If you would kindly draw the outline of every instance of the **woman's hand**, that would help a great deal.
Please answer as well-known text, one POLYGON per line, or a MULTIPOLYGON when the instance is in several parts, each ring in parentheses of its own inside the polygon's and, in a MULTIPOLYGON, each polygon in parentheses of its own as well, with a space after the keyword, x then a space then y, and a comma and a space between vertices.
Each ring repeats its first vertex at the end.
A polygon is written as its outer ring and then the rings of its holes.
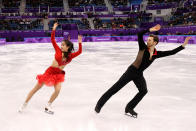
POLYGON ((188 41, 192 38, 190 37, 186 37, 186 40, 185 38, 184 44, 181 45, 184 47, 188 44, 188 41))
POLYGON ((150 27, 150 32, 154 32, 160 30, 161 26, 158 24, 157 25, 151 28, 150 27))
POLYGON ((58 25, 57 21, 55 24, 54 22, 53 29, 53 30, 57 30, 56 29, 58 25))
POLYGON ((83 39, 82 35, 78 35, 78 42, 81 43, 82 43, 82 37, 83 39))

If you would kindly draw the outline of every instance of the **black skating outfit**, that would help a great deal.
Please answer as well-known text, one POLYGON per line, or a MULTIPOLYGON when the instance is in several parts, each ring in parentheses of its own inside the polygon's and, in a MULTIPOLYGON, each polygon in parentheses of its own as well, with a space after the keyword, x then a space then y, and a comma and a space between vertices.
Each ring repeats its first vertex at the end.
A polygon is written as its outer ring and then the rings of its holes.
POLYGON ((147 92, 147 87, 145 79, 143 75, 143 71, 152 64, 153 61, 158 58, 176 54, 178 52, 185 48, 181 46, 169 51, 156 51, 156 49, 155 49, 152 57, 150 60, 150 53, 147 46, 144 41, 143 39, 143 35, 147 32, 149 32, 149 30, 144 30, 138 33, 138 37, 139 51, 136 60, 130 65, 126 71, 114 85, 106 92, 103 95, 99 100, 95 108, 95 110, 98 114, 99 113, 101 109, 106 102, 110 97, 116 93, 122 88, 129 82, 133 80, 134 84, 135 84, 139 91, 136 95, 127 105, 125 109, 126 114, 127 113, 131 111, 131 113, 136 106, 142 99, 146 94, 147 92))

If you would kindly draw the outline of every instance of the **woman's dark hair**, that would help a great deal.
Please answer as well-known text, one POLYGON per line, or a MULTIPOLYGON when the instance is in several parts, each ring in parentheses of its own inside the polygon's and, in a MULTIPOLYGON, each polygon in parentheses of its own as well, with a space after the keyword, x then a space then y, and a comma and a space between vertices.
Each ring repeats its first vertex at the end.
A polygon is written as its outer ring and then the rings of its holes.
POLYGON ((66 46, 69 47, 67 52, 62 52, 64 53, 64 57, 67 58, 68 58, 69 54, 74 50, 73 43, 71 41, 67 40, 63 40, 62 42, 65 42, 66 46))

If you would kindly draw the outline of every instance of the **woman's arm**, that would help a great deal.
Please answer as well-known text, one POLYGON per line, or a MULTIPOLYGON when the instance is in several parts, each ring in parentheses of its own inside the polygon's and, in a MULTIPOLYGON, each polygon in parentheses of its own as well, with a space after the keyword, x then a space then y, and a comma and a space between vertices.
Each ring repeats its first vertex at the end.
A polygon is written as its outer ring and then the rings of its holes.
POLYGON ((78 37, 79 46, 78 51, 71 54, 71 57, 74 58, 81 54, 82 52, 82 36, 80 34, 78 37))
POLYGON ((58 23, 55 23, 52 30, 51 37, 51 41, 56 52, 58 51, 62 51, 61 50, 57 44, 55 40, 55 31, 58 25, 58 23))

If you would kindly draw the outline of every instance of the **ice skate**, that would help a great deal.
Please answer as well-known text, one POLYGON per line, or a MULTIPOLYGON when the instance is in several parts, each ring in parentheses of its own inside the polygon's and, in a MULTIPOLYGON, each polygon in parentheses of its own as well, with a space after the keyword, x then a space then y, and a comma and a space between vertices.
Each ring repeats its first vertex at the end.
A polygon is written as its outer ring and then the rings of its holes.
POLYGON ((99 110, 98 106, 95 107, 95 112, 98 113, 100 112, 100 108, 99 110))
POLYGON ((125 110, 125 115, 130 116, 136 118, 137 118, 137 116, 138 114, 132 109, 128 110, 125 110))
POLYGON ((22 113, 26 107, 27 105, 27 103, 25 103, 19 108, 18 112, 22 113))
POLYGON ((49 114, 54 114, 54 110, 53 112, 52 108, 50 104, 45 107, 45 112, 49 114))

